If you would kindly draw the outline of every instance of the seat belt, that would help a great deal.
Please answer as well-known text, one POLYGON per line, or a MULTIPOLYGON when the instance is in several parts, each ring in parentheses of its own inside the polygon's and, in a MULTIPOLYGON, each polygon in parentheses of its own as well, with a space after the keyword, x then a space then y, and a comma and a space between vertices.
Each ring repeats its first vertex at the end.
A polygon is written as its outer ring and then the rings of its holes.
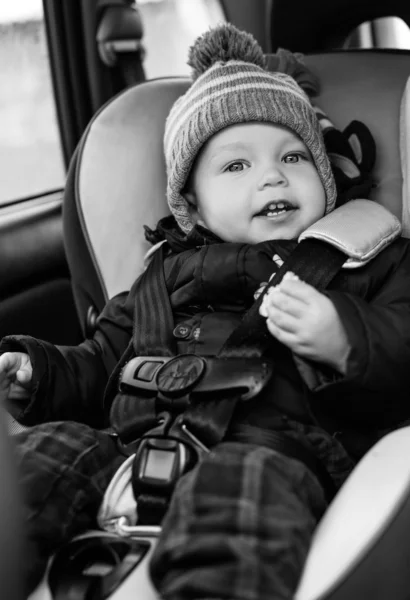
POLYGON ((97 45, 100 58, 105 65, 113 69, 121 78, 118 90, 143 82, 146 78, 143 63, 145 52, 142 42, 143 32, 143 25, 141 17, 134 0, 99 0, 97 7, 98 11, 97 15, 98 25, 96 37, 97 45))
MULTIPOLYGON (((177 355, 176 341, 173 337, 174 321, 163 268, 164 260, 164 245, 155 253, 151 262, 137 284, 133 337, 135 357, 125 365, 120 380, 120 390, 113 402, 110 415, 112 424, 121 441, 130 452, 136 452, 133 468, 132 484, 138 507, 138 523, 143 524, 155 524, 161 522, 177 479, 195 464, 201 455, 224 438, 237 403, 251 399, 261 391, 271 376, 273 365, 262 356, 272 344, 280 344, 267 332, 265 319, 259 315, 259 308, 268 289, 280 283, 285 273, 291 271, 318 289, 324 289, 340 269, 347 257, 341 250, 322 241, 310 238, 300 242, 272 279, 264 292, 246 313, 242 321, 225 343, 216 357, 206 358, 194 355, 177 355), (154 464, 162 466, 159 478, 154 472, 154 464)), ((332 481, 319 460, 303 445, 277 432, 262 436, 248 430, 242 437, 270 447, 302 462, 317 475, 329 499, 335 494, 332 481)))

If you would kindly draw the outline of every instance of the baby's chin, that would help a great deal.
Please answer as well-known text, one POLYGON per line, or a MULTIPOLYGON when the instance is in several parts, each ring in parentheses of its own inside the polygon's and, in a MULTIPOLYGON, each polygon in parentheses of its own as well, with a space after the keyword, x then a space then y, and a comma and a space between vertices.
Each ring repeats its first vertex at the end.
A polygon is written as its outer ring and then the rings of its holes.
POLYGON ((247 243, 255 243, 253 244, 274 240, 297 240, 300 234, 304 231, 304 227, 293 228, 277 227, 274 227, 261 231, 250 232, 250 234, 248 237, 247 243))
POLYGON ((323 217, 323 215, 312 214, 310 215, 302 215, 302 211, 293 211, 290 216, 276 223, 274 219, 270 220, 266 219, 262 220, 253 219, 248 230, 248 243, 258 243, 271 240, 297 240, 304 231, 323 217))
POLYGON ((216 234, 225 242, 237 243, 256 244, 268 241, 277 240, 297 240, 300 234, 304 231, 306 227, 294 224, 285 226, 273 226, 272 223, 265 224, 259 223, 250 223, 249 226, 238 228, 236 231, 228 230, 228 228, 218 230, 216 234))

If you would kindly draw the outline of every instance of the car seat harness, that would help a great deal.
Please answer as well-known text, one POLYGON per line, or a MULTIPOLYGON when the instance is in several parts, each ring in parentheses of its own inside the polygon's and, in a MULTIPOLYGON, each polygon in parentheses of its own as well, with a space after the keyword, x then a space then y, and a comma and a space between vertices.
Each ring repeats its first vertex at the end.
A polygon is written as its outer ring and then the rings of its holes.
MULTIPOLYGON (((374 239, 362 239, 362 232, 358 231, 360 245, 349 239, 343 246, 333 214, 337 212, 346 213, 346 205, 323 218, 332 220, 332 234, 315 226, 312 237, 305 232, 303 238, 273 277, 264 291, 251 307, 215 357, 205 357, 192 354, 177 355, 176 342, 172 335, 174 321, 163 269, 165 244, 161 245, 146 270, 140 278, 134 315, 133 358, 126 363, 119 378, 119 389, 111 408, 111 423, 125 452, 135 455, 132 466, 132 487, 137 504, 138 525, 153 525, 161 523, 177 480, 196 464, 203 454, 223 440, 238 402, 248 402, 260 393, 274 373, 274 364, 266 352, 277 342, 267 330, 265 319, 259 315, 259 307, 268 288, 279 284, 286 272, 291 271, 319 290, 324 290, 343 265, 353 268, 364 264, 401 233, 399 221, 385 209, 369 201, 359 200, 348 203, 366 203, 366 217, 374 216, 374 239)), ((235 440, 267 446, 304 463, 318 477, 329 501, 335 492, 332 480, 322 464, 309 448, 280 432, 264 431, 256 427, 240 425, 235 431, 235 440)), ((348 222, 342 216, 340 226, 345 232, 348 222)))
MULTIPOLYGON (((174 341, 169 334, 174 328, 171 308, 163 271, 164 245, 158 251, 140 281, 141 292, 135 307, 134 351, 138 355, 126 364, 120 376, 119 389, 111 410, 111 421, 126 451, 135 453, 132 469, 132 486, 138 507, 138 523, 144 525, 159 523, 164 515, 176 483, 181 476, 196 464, 203 454, 224 438, 237 402, 252 400, 261 391, 272 376, 274 365, 262 356, 272 342, 272 338, 266 330, 265 320, 258 314, 263 295, 257 300, 245 316, 242 322, 226 342, 217 357, 202 357, 191 354, 175 356, 174 341), (152 299, 155 294, 161 310, 153 319, 152 299), (158 339, 163 340, 158 347, 158 339)), ((335 247, 316 240, 306 240, 296 247, 269 285, 277 285, 287 271, 291 270, 318 287, 325 287, 346 260, 346 255, 335 247), (319 255, 322 268, 312 268, 316 263, 319 255)), ((334 490, 329 476, 304 446, 277 432, 261 441, 261 433, 252 427, 252 432, 242 433, 242 440, 251 443, 262 443, 300 460, 316 473, 330 499, 334 490)))

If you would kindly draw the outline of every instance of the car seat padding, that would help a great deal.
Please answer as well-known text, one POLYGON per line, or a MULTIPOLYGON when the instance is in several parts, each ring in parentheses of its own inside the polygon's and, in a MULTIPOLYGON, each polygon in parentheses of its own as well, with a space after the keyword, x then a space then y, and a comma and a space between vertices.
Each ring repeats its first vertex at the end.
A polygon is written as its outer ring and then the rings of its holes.
POLYGON ((84 225, 89 241, 89 246, 94 255, 100 272, 106 298, 128 289, 142 269, 142 257, 150 246, 144 239, 143 223, 154 226, 159 218, 166 215, 168 211, 165 196, 166 177, 162 142, 165 119, 171 105, 188 86, 187 79, 155 80, 128 90, 106 106, 90 125, 81 148, 77 176, 77 192, 84 225))

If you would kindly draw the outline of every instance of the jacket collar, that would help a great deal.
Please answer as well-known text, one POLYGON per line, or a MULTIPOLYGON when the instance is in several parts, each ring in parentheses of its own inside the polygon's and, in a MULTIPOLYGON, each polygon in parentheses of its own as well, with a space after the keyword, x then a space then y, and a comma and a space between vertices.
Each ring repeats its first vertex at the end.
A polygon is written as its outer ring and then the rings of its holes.
POLYGON ((220 238, 207 229, 199 225, 195 225, 191 232, 187 235, 182 232, 177 223, 173 215, 169 215, 159 221, 155 230, 151 230, 148 226, 144 225, 146 239, 153 244, 157 243, 165 239, 172 251, 177 253, 200 246, 224 242, 220 238))
MULTIPOLYGON (((163 218, 159 221, 155 230, 151 230, 148 226, 144 225, 146 240, 153 244, 166 240, 172 253, 178 253, 204 246, 225 243, 223 240, 209 230, 197 224, 188 235, 184 234, 178 225, 173 214, 163 218)), ((283 259, 287 257, 297 244, 297 240, 271 240, 252 245, 257 249, 269 252, 279 252, 283 259)))

